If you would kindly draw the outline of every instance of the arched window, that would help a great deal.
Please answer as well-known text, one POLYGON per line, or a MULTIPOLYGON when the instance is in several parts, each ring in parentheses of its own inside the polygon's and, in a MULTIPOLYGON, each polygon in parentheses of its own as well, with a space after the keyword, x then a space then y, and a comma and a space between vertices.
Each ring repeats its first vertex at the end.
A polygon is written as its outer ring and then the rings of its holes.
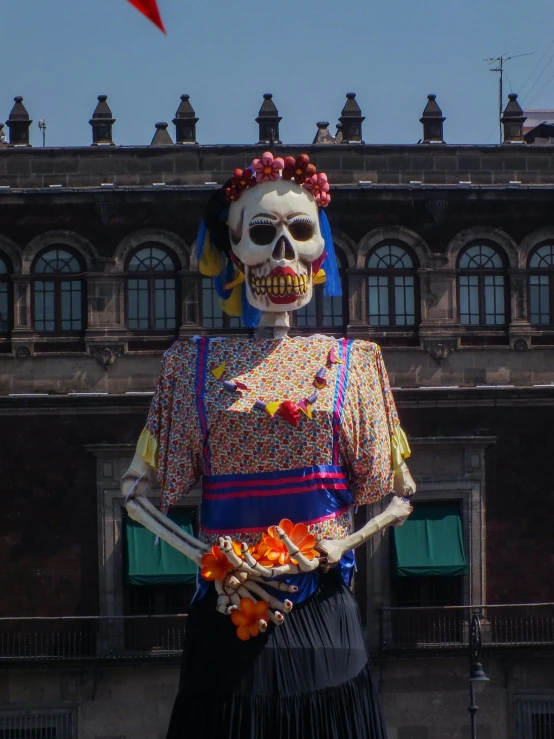
POLYGON ((335 329, 345 327, 347 312, 346 280, 344 278, 346 260, 343 254, 336 247, 336 261, 343 292, 343 296, 329 297, 324 296, 324 284, 314 286, 313 296, 310 302, 298 310, 294 312, 296 326, 300 328, 311 328, 318 327, 322 329, 331 331, 335 329))
POLYGON ((367 263, 368 273, 368 297, 369 315, 368 320, 370 325, 384 327, 415 327, 417 317, 416 304, 416 269, 413 258, 404 246, 397 242, 390 242, 376 247, 370 252, 367 263))
POLYGON ((529 276, 529 303, 530 323, 534 325, 554 325, 554 244, 547 244, 538 247, 532 254, 529 261, 529 269, 533 271, 529 276))
POLYGON ((130 257, 127 267, 127 327, 134 331, 169 331, 173 333, 178 330, 179 303, 178 270, 175 258, 168 250, 155 243, 143 245, 130 257))
POLYGON ((9 333, 11 321, 11 303, 10 276, 7 262, 0 255, 0 335, 4 335, 9 333))
POLYGON ((83 267, 78 257, 66 247, 53 247, 39 255, 32 270, 35 276, 33 287, 33 305, 34 329, 39 332, 81 332, 83 328, 84 304, 83 267))
POLYGON ((216 291, 213 279, 204 277, 202 280, 202 324, 204 328, 213 329, 235 329, 243 327, 240 317, 229 316, 222 311, 220 299, 216 291))
POLYGON ((504 264, 498 252, 492 246, 485 244, 474 244, 464 250, 459 259, 459 319, 461 324, 471 326, 501 326, 506 324, 504 264))

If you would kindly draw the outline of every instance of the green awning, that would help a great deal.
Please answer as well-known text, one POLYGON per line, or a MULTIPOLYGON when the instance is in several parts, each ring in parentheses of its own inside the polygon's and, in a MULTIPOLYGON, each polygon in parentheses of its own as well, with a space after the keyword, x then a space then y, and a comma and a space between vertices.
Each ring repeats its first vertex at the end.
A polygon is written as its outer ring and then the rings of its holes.
MULTIPOLYGON (((126 583, 131 585, 186 584, 196 583, 197 567, 193 562, 161 539, 156 544, 156 537, 140 524, 126 517, 125 529, 127 564, 126 583)), ((181 527, 184 531, 192 535, 193 531, 189 514, 183 510, 174 510, 169 513, 169 518, 181 527)))
POLYGON ((458 576, 467 574, 467 566, 464 548, 460 510, 458 504, 432 505, 419 504, 415 502, 413 513, 402 526, 393 529, 393 573, 397 576, 458 576))

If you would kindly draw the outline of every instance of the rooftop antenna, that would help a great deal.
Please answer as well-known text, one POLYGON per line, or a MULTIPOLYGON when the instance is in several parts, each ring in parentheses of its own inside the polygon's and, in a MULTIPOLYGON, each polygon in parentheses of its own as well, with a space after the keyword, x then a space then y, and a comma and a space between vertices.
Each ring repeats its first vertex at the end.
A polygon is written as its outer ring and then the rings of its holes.
POLYGON ((503 54, 497 57, 489 58, 482 60, 489 64, 497 63, 497 67, 493 67, 488 71, 499 72, 499 118, 498 116, 499 124, 499 143, 502 143, 502 125, 501 121, 503 110, 503 86, 504 64, 506 62, 513 59, 534 54, 534 52, 531 52, 522 54, 510 56, 503 54))
POLYGON ((46 130, 47 126, 46 121, 45 119, 40 119, 38 122, 38 128, 41 130, 42 134, 42 144, 44 148, 46 144, 46 130))

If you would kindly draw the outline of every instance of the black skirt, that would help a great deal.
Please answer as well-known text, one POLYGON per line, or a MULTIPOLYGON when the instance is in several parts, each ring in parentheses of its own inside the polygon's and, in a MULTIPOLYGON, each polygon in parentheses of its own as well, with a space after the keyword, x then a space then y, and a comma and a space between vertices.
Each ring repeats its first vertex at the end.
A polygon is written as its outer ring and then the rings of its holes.
POLYGON ((191 607, 185 640, 180 684, 166 739, 312 739, 386 739, 386 730, 369 664, 357 605, 351 593, 334 571, 324 576, 318 589, 307 601, 295 606, 281 627, 270 625, 267 632, 245 642, 239 640, 231 620, 215 611, 217 596, 214 589, 191 607))

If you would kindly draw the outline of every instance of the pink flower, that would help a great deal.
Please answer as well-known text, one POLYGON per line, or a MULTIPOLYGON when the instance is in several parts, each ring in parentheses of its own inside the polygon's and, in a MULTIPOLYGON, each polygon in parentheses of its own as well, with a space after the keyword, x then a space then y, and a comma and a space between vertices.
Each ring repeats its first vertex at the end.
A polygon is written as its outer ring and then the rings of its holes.
POLYGON ((330 201, 329 191, 330 187, 326 173, 318 173, 320 174, 315 174, 307 179, 303 184, 304 188, 311 192, 319 206, 326 207, 330 201))
POLYGON ((256 173, 256 179, 258 182, 271 181, 278 180, 280 171, 284 168, 284 161, 281 157, 274 158, 272 152, 264 152, 261 158, 253 160, 252 167, 256 173))
POLYGON ((331 198, 330 194, 326 192, 321 192, 315 196, 316 202, 319 206, 324 208, 328 206, 330 202, 331 198))

